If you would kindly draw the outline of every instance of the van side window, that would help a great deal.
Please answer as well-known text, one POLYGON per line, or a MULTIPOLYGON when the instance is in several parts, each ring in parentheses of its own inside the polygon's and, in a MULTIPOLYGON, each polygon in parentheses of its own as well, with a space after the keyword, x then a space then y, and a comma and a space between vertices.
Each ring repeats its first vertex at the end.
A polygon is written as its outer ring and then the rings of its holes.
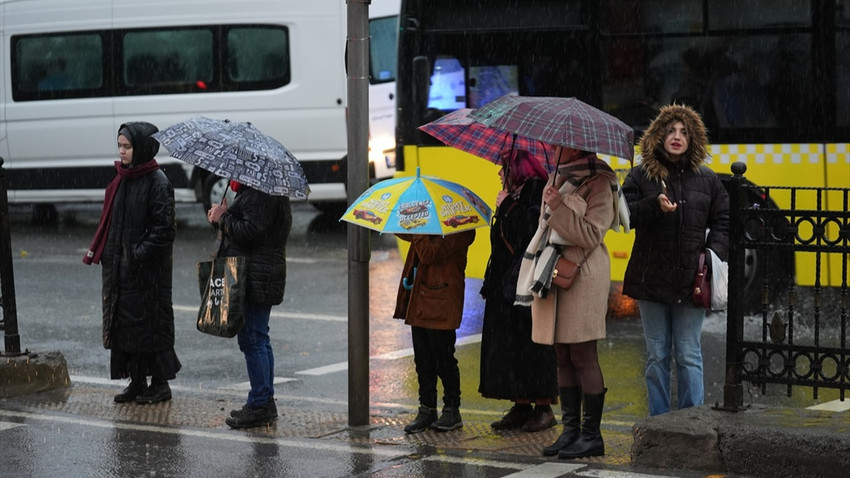
POLYGON ((210 28, 187 28, 185 29, 150 30, 135 30, 125 32, 121 41, 121 55, 123 62, 120 88, 132 95, 150 93, 164 94, 169 93, 185 93, 203 89, 214 82, 214 34, 210 28))
POLYGON ((207 25, 203 26, 110 30, 48 34, 15 35, 11 38, 12 95, 13 101, 32 101, 74 98, 262 90, 278 88, 291 82, 289 29, 275 25, 207 25))
POLYGON ((290 80, 290 64, 288 30, 282 27, 252 27, 231 27, 226 33, 227 80, 238 84, 249 83, 259 83, 266 87, 275 88, 288 84, 290 80))
POLYGON ((92 92, 104 87, 104 70, 103 61, 104 55, 103 38, 97 33, 84 33, 40 36, 12 37, 12 64, 13 98, 17 101, 90 96, 92 92))

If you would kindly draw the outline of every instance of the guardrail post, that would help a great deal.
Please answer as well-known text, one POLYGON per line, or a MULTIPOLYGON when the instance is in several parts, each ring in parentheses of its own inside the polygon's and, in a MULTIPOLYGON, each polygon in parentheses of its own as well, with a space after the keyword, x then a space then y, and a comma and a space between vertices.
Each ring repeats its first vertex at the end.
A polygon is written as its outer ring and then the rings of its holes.
POLYGON ((728 306, 727 311, 726 370, 722 410, 731 411, 737 411, 743 408, 743 396, 742 373, 743 359, 740 345, 743 341, 744 317, 744 282, 745 249, 743 245, 743 224, 741 212, 745 199, 746 192, 744 187, 745 181, 746 164, 742 162, 734 162, 731 168, 733 174, 730 197, 729 260, 728 306))
POLYGON ((10 228, 6 174, 3 166, 4 160, 0 157, 0 298, 3 311, 3 326, 5 342, 5 351, 4 356, 15 356, 22 355, 17 320, 16 304, 12 261, 10 228))

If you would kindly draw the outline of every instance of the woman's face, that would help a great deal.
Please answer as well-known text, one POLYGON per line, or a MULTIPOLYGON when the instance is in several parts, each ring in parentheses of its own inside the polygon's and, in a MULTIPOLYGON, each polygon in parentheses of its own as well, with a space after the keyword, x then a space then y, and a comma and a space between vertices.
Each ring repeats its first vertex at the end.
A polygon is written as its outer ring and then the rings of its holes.
POLYGON ((132 144, 128 138, 123 135, 118 135, 118 146, 119 156, 120 160, 123 165, 127 166, 131 164, 133 159, 133 148, 132 144))
POLYGON ((664 149, 672 161, 678 161, 685 153, 688 150, 689 144, 688 134, 682 121, 673 121, 668 127, 664 139, 664 149))
POLYGON ((566 146, 556 145, 553 150, 553 155, 557 160, 557 164, 561 165, 566 164, 577 158, 579 155, 579 150, 574 149, 566 146))

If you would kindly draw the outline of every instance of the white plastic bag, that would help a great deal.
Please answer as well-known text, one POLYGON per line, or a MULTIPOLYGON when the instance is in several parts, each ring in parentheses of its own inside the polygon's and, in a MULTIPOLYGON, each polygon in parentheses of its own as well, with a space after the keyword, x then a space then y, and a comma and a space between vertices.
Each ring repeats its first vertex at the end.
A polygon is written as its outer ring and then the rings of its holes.
POLYGON ((711 270, 710 278, 711 282, 711 310, 724 310, 727 308, 728 296, 728 263, 720 260, 716 253, 709 248, 707 250, 710 256, 711 270))

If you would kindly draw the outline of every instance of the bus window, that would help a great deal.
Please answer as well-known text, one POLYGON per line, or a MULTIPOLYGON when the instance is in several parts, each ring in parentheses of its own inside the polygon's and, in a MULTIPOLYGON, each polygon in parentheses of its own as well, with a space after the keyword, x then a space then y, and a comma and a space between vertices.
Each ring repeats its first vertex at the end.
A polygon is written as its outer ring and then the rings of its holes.
POLYGON ((466 107, 466 95, 465 70, 461 63, 457 58, 447 57, 438 57, 434 63, 428 102, 428 108, 451 111, 466 107))
POLYGON ((214 78, 213 32, 208 28, 191 28, 185 29, 151 30, 137 30, 125 32, 121 44, 121 51, 123 60, 122 77, 122 86, 131 94, 160 93, 175 93, 195 90, 199 81, 209 85, 214 78))
MULTIPOLYGON (((650 25, 651 30, 637 35, 602 35, 600 46, 603 52, 602 93, 604 109, 639 130, 644 129, 654 110, 662 105, 675 102, 691 106, 700 112, 715 141, 746 141, 745 136, 756 129, 767 129, 760 132, 787 141, 795 141, 811 133, 816 113, 814 70, 811 63, 812 35, 808 32, 800 32, 799 28, 696 35, 669 35, 650 25)), ((624 16, 617 12, 609 12, 608 19, 614 21, 624 16)), ((601 30, 612 32, 623 29, 615 25, 601 30)), ((679 18, 670 18, 669 24, 678 25, 679 18)), ((655 21, 662 21, 661 12, 657 12, 655 21)), ((708 24, 716 25, 709 16, 708 24)), ((810 18, 798 21, 810 23, 810 18)), ((629 29, 636 32, 637 26, 629 29)))
POLYGON ((701 32, 703 27, 702 0, 655 0, 636 2, 629 0, 610 0, 608 13, 609 18, 602 27, 603 31, 614 34, 623 33, 653 32, 666 33, 684 33, 701 32))
POLYGON ((499 65, 497 66, 474 66, 470 67, 469 81, 469 107, 473 108, 477 108, 486 104, 506 94, 519 94, 519 88, 517 65, 499 65))
POLYGON ((62 97, 63 98, 85 96, 87 91, 99 89, 104 86, 103 61, 103 41, 100 34, 94 33, 17 37, 12 39, 14 55, 13 66, 13 97, 15 101, 22 101, 62 97))
POLYGON ((836 117, 837 125, 845 128, 850 127, 850 0, 839 0, 837 6, 836 27, 837 25, 835 54, 836 74, 836 117))
POLYGON ((754 28, 800 26, 810 27, 812 14, 810 2, 795 0, 750 0, 743 2, 736 0, 712 0, 707 3, 708 7, 709 25, 712 30, 725 30, 754 28))
POLYGON ((395 81, 396 75, 396 65, 397 59, 396 50, 398 27, 398 17, 395 16, 371 19, 369 23, 370 33, 370 84, 375 84, 395 81))
POLYGON ((290 69, 288 31, 284 28, 278 27, 240 27, 229 29, 226 35, 227 55, 227 80, 238 83, 246 83, 253 82, 268 83, 268 87, 273 88, 284 86, 290 82, 290 69))

